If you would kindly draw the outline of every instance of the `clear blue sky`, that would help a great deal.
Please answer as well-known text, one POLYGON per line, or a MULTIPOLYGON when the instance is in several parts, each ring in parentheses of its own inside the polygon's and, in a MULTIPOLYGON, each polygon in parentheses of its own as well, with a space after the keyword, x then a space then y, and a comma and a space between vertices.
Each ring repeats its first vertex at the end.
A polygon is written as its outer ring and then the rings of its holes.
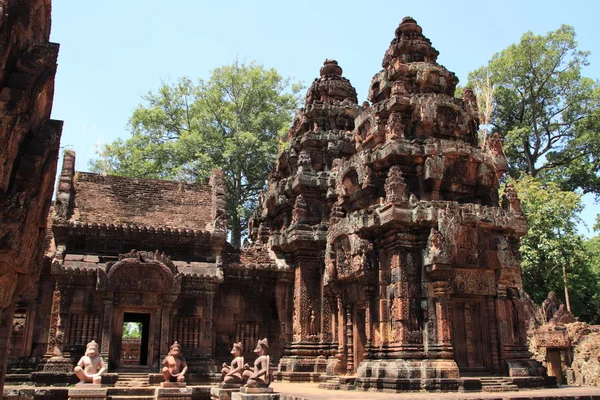
MULTIPOLYGON (((307 85, 317 76, 323 61, 328 57, 338 60, 346 76, 358 90, 359 101, 365 100, 371 77, 381 69, 381 60, 402 18, 409 15, 415 18, 440 54, 438 62, 455 72, 462 83, 466 83, 467 74, 487 62, 493 54, 518 41, 521 35, 528 30, 541 34, 557 29, 562 23, 575 26, 580 48, 592 52, 584 74, 595 79, 600 78, 600 1, 584 0, 424 1, 419 0, 371 1, 280 1, 126 0, 83 1, 79 0, 53 0, 52 41, 61 44, 52 118, 65 120, 61 146, 77 151, 77 170, 87 170, 89 159, 94 158, 97 145, 129 136, 126 125, 131 112, 141 101, 141 95, 157 88, 161 81, 187 76, 193 79, 208 78, 212 69, 229 63, 235 58, 257 61, 307 85)), ((583 218, 591 224, 600 207, 592 202, 591 196, 586 196, 583 218)))

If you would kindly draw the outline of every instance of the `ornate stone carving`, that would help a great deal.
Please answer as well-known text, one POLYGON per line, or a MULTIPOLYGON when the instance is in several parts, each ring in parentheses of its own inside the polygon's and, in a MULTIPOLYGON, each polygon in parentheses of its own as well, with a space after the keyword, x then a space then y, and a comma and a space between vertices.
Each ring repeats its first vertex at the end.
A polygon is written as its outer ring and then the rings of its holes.
POLYGON ((511 184, 506 184, 504 196, 506 200, 506 209, 513 214, 522 215, 521 204, 518 198, 517 193, 515 187, 511 184))
POLYGON ((408 199, 408 192, 407 185, 400 168, 398 165, 395 165, 390 168, 385 184, 386 201, 390 203, 395 203, 409 200, 408 199))
POLYGON ((227 384, 239 384, 243 383, 244 362, 244 358, 241 354, 243 350, 241 341, 238 343, 234 343, 231 352, 233 359, 230 366, 223 362, 221 373, 222 371, 223 382, 227 384))
POLYGON ((179 383, 185 382, 185 375, 188 369, 186 361, 181 352, 181 347, 176 340, 171 346, 168 355, 164 359, 162 363, 162 374, 165 382, 170 382, 175 381, 179 383))
POLYGON ((292 213, 292 224, 303 223, 306 221, 308 210, 308 206, 302 194, 299 194, 295 200, 294 207, 292 213))
POLYGON ((254 367, 253 370, 246 370, 243 375, 247 382, 245 386, 250 388, 261 387, 268 387, 272 380, 270 370, 270 358, 268 354, 269 347, 268 340, 265 338, 258 341, 257 346, 254 351, 258 356, 254 363, 254 367))
POLYGON ((310 153, 306 150, 302 150, 299 155, 297 163, 298 163, 298 173, 313 171, 310 153))
POLYGON ((74 370, 81 383, 86 383, 101 384, 101 376, 106 370, 106 368, 103 359, 100 357, 98 344, 92 340, 86 347, 86 351, 84 356, 80 358, 74 370))

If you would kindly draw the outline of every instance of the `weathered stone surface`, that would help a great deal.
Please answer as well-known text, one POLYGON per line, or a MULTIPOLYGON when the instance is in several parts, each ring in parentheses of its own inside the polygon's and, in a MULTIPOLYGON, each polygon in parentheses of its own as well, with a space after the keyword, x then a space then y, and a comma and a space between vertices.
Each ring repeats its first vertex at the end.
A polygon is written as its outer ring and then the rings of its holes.
MULTIPOLYGON (((112 370, 136 363, 153 384, 171 342, 178 340, 189 367, 190 383, 219 381, 216 365, 228 359, 232 344, 240 344, 240 356, 252 361, 251 350, 258 339, 268 337, 270 361, 279 365, 276 378, 294 381, 318 381, 322 375, 338 376, 335 387, 396 390, 461 390, 478 384, 461 381, 463 372, 510 375, 509 389, 546 382, 540 363, 529 358, 526 323, 530 303, 523 291, 517 243, 528 229, 517 196, 510 186, 501 200, 498 194, 499 180, 508 169, 500 138, 495 135, 480 146, 477 135, 479 121, 474 94, 466 88, 462 99, 454 98, 457 76, 436 62, 438 54, 413 18, 403 19, 369 89, 369 102, 358 105, 356 92, 335 60, 327 60, 307 92, 305 106, 298 111, 249 224, 249 238, 239 250, 226 244, 225 184, 222 172, 214 171, 207 185, 105 176, 75 171, 75 153, 66 152, 55 203, 43 280, 30 300, 20 304, 26 327, 39 322, 44 337, 22 335, 22 349, 13 365, 21 372, 39 368, 33 376, 69 379, 73 361, 82 354, 85 342, 95 340, 112 370), (134 351, 122 345, 123 322, 142 323, 142 338, 134 351), (339 376, 353 377, 341 383, 339 376)), ((7 104, 21 97, 20 87, 0 93, 7 104)), ((558 342, 561 333, 548 333, 545 344, 558 342)), ((189 393, 163 392, 163 397, 187 397, 189 393)), ((12 273, 4 276, 5 286, 15 285, 12 273)), ((269 394, 236 393, 231 396, 273 396, 269 394)))
POLYGON ((50 26, 50 0, 31 0, 21 1, 5 0, 0 2, 0 147, 0 229, 0 392, 3 386, 8 349, 11 345, 13 326, 13 314, 16 303, 34 292, 44 250, 44 222, 48 215, 55 176, 62 122, 50 119, 53 97, 58 45, 49 42, 50 26))
POLYGON ((541 307, 531 306, 531 311, 529 337, 529 346, 534 358, 542 362, 547 369, 549 375, 557 378, 557 383, 582 386, 600 386, 600 326, 579 322, 565 307, 554 293, 551 291, 541 307))
POLYGON ((305 108, 299 110, 289 133, 289 149, 281 153, 249 227, 254 246, 266 247, 286 261, 295 270, 292 341, 279 365, 278 378, 307 381, 313 373, 358 375, 356 383, 368 387, 373 379, 410 380, 419 387, 434 379, 457 379, 462 370, 523 375, 539 374, 526 348, 526 315, 518 257, 518 239, 528 231, 516 194, 509 189, 501 206, 498 195, 499 178, 507 169, 500 138, 494 137, 481 147, 477 137, 479 121, 474 94, 467 89, 462 99, 453 97, 458 78, 436 62, 438 54, 412 17, 403 19, 383 60, 383 70, 372 79, 368 101, 359 107, 353 90, 335 61, 327 60, 307 94, 305 108))

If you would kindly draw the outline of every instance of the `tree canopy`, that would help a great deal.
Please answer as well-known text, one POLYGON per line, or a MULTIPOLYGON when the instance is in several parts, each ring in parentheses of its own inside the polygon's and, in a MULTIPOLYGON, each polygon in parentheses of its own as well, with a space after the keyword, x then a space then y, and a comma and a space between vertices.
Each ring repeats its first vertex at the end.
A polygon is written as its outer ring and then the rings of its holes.
POLYGON ((514 44, 494 55, 488 64, 470 73, 468 86, 472 86, 478 96, 480 111, 485 114, 482 119, 489 128, 489 133, 499 132, 505 139, 505 152, 509 160, 510 172, 513 177, 518 177, 521 171, 544 180, 557 182, 565 190, 580 189, 600 195, 600 86, 597 81, 582 76, 582 68, 588 64, 587 57, 589 53, 578 49, 573 27, 564 25, 557 30, 544 35, 537 35, 531 32, 525 33, 518 44, 514 44))
POLYGON ((92 171, 132 177, 181 180, 204 183, 213 167, 224 170, 227 188, 227 210, 233 245, 239 247, 242 235, 246 228, 251 210, 255 207, 257 195, 263 188, 276 156, 280 134, 288 129, 298 102, 297 95, 301 87, 280 76, 274 69, 267 69, 254 62, 246 63, 235 60, 232 64, 215 69, 207 81, 200 79, 196 85, 186 76, 175 83, 165 83, 155 92, 150 92, 143 97, 144 102, 135 109, 129 121, 131 137, 125 141, 120 139, 104 146, 99 152, 99 158, 91 162, 92 171))
POLYGON ((581 195, 570 191, 564 191, 555 183, 544 184, 538 180, 528 175, 524 175, 517 179, 508 179, 513 184, 521 201, 522 209, 528 221, 528 234, 522 238, 520 247, 523 282, 525 289, 537 303, 541 303, 546 297, 548 292, 554 291, 565 301, 565 273, 572 311, 583 320, 592 323, 600 322, 600 277, 594 270, 597 259, 587 249, 598 242, 586 242, 583 236, 577 232, 578 215, 581 210, 581 195))

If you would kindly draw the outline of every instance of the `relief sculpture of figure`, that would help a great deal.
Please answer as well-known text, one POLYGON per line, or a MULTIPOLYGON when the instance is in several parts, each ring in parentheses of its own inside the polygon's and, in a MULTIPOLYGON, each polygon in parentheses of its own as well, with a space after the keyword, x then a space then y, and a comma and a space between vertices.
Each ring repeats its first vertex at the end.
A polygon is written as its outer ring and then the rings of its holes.
POLYGON ((163 365, 162 372, 165 382, 171 382, 175 381, 181 383, 185 382, 185 374, 187 371, 187 364, 184 357, 181 354, 181 347, 176 340, 170 347, 170 351, 161 364, 163 365))
POLYGON ((81 357, 74 370, 76 376, 80 379, 80 383, 86 383, 101 384, 101 376, 106 370, 104 363, 99 354, 98 345, 93 339, 88 345, 87 343, 85 355, 81 357))
POLYGON ((226 363, 223 363, 222 373, 223 375, 223 382, 229 384, 234 384, 243 383, 243 379, 244 359, 241 355, 242 351, 243 351, 241 342, 237 343, 234 343, 231 352, 230 352, 234 357, 229 367, 226 363))
MULTIPOLYGON (((257 347, 254 351, 258 356, 254 363, 253 373, 250 369, 244 371, 243 377, 247 380, 246 387, 254 388, 259 387, 268 387, 271 382, 271 378, 269 369, 270 367, 270 358, 268 354, 268 342, 266 338, 258 341, 257 347)), ((247 363, 244 368, 249 368, 247 363)))

